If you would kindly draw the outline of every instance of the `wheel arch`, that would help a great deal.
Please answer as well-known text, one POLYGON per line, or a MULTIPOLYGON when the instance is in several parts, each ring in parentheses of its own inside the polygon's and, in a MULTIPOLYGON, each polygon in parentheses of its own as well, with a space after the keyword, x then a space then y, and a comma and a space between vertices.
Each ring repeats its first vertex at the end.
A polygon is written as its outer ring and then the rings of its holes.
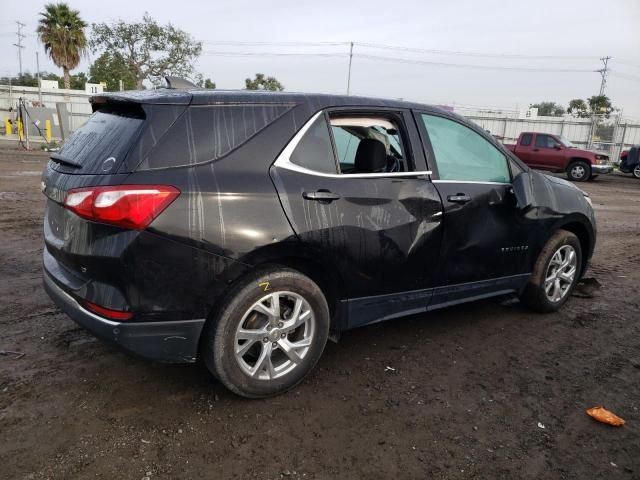
POLYGON ((338 269, 333 267, 334 263, 325 258, 318 252, 309 251, 301 246, 298 241, 274 244, 252 252, 241 259, 242 263, 248 267, 244 271, 225 286, 224 290, 220 292, 211 308, 207 317, 207 322, 211 321, 219 307, 246 277, 257 270, 273 267, 289 268, 298 271, 313 280, 320 288, 325 296, 329 308, 330 318, 330 326, 332 333, 340 333, 346 326, 346 309, 341 301, 345 290, 344 280, 338 269))
POLYGON ((591 162, 588 158, 584 157, 573 156, 569 158, 569 159, 565 170, 568 171, 570 167, 573 163, 579 162, 583 162, 586 163, 591 169, 591 162))
POLYGON ((579 240, 582 251, 582 256, 580 276, 582 276, 586 270, 590 259, 592 255, 595 244, 595 233, 589 225, 584 221, 577 218, 572 218, 558 225, 553 229, 552 234, 561 229, 573 233, 579 240))

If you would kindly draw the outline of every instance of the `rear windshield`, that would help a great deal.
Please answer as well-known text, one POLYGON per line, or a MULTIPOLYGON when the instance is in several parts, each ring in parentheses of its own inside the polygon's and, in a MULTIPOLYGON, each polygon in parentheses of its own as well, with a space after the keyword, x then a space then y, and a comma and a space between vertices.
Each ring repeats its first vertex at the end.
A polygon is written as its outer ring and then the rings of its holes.
POLYGON ((66 140, 61 150, 52 157, 59 158, 59 162, 54 163, 54 169, 73 174, 106 174, 115 173, 118 169, 139 132, 144 120, 141 112, 126 111, 100 110, 95 112, 83 126, 72 134, 70 138, 66 140))

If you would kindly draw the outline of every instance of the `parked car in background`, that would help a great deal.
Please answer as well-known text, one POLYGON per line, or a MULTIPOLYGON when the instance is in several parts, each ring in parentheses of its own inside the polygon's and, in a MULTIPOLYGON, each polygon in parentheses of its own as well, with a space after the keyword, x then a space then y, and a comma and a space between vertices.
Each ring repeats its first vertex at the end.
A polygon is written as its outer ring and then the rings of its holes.
POLYGON ((619 169, 624 173, 631 173, 636 178, 640 179, 640 145, 635 145, 630 149, 621 153, 620 158, 620 162, 619 169))
POLYGON ((42 190, 47 199, 44 218, 44 286, 55 303, 81 326, 133 353, 163 362, 193 362, 199 357, 225 386, 241 395, 255 398, 281 393, 299 383, 318 361, 327 341, 352 328, 474 300, 508 294, 519 296, 525 304, 540 312, 553 312, 564 304, 587 267, 596 241, 595 219, 588 195, 567 181, 530 170, 484 131, 462 117, 422 104, 348 96, 311 95, 267 92, 168 89, 93 95, 93 115, 51 158, 42 176, 42 190))
POLYGON ((613 169, 608 155, 578 148, 567 139, 562 136, 543 133, 529 132, 522 132, 516 144, 506 144, 504 145, 526 164, 532 168, 550 171, 557 173, 565 172, 570 180, 577 181, 584 181, 593 179, 601 174, 609 174, 613 169))

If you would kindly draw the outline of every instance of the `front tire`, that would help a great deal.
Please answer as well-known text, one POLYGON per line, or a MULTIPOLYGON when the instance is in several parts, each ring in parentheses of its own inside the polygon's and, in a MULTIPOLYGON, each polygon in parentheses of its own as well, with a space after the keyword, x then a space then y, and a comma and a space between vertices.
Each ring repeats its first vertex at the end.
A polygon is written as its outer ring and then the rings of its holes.
POLYGON ((581 244, 575 234, 564 230, 558 230, 548 241, 541 252, 534 266, 532 275, 521 297, 522 302, 533 310, 544 313, 557 311, 569 298, 581 274, 582 256, 581 244))
POLYGON ((591 176, 591 167, 587 162, 583 161, 574 161, 568 166, 567 171, 567 175, 569 179, 576 182, 580 182, 588 180, 591 176))
POLYGON ((205 363, 211 372, 229 389, 239 395, 249 398, 264 398, 282 393, 296 386, 314 367, 321 355, 328 337, 330 318, 326 299, 317 284, 301 273, 291 269, 280 267, 270 267, 249 275, 233 288, 220 307, 216 316, 209 321, 203 333, 202 354, 205 363))
POLYGON ((638 179, 640 179, 640 164, 639 164, 635 166, 632 172, 633 176, 638 179))

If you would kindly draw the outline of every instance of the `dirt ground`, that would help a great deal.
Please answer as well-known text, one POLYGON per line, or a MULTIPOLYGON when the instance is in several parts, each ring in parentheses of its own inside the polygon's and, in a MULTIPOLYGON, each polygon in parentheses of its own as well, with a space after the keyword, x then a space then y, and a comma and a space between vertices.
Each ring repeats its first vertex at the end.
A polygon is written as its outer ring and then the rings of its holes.
POLYGON ((428 479, 617 479, 640 479, 640 181, 614 174, 580 186, 592 195, 599 226, 599 240, 590 273, 602 284, 599 297, 572 298, 559 314, 537 315, 512 302, 486 301, 367 327, 344 334, 339 344, 330 343, 313 375, 292 392, 266 401, 246 401, 231 394, 211 378, 203 366, 166 366, 133 358, 97 340, 55 309, 41 287, 42 214, 44 199, 38 188, 46 155, 0 150, 0 350, 22 352, 24 356, 0 355, 0 477, 9 479, 168 478, 361 479, 413 478, 428 479), (622 429, 598 424, 585 415, 586 408, 601 404, 628 420, 622 429))

